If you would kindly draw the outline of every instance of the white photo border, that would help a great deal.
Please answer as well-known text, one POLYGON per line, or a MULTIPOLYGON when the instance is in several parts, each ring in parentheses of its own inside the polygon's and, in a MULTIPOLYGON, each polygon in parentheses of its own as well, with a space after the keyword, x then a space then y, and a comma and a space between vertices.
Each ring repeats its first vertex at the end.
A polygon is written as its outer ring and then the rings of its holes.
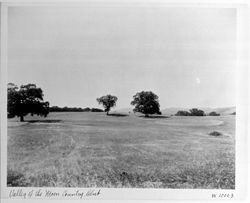
MULTIPOLYGON (((233 8, 237 9, 237 84, 237 91, 236 106, 237 110, 236 123, 236 170, 235 174, 236 180, 236 186, 234 190, 204 189, 142 189, 114 188, 116 189, 101 188, 101 195, 96 197, 83 198, 86 200, 146 200, 213 200, 212 194, 229 194, 233 195, 233 199, 227 200, 241 200, 246 198, 247 192, 247 170, 249 167, 249 163, 247 160, 247 142, 249 141, 248 134, 249 111, 248 106, 249 98, 249 80, 248 82, 249 73, 248 69, 249 65, 249 29, 248 25, 249 21, 249 9, 245 1, 229 1, 229 4, 224 1, 216 1, 224 3, 207 3, 210 1, 198 1, 187 3, 182 3, 173 3, 173 1, 166 1, 160 0, 156 1, 136 0, 137 1, 124 0, 118 3, 111 0, 103 1, 91 1, 91 5, 100 4, 107 7, 111 4, 119 6, 129 5, 130 6, 150 6, 185 7, 194 7, 233 8), (240 4, 236 2, 244 2, 240 4)), ((67 1, 47 1, 44 3, 40 1, 32 2, 33 1, 20 2, 14 1, 1 3, 1 44, 0 95, 1 120, 0 124, 1 136, 1 199, 8 200, 10 191, 14 188, 7 186, 7 100, 7 80, 8 52, 7 48, 8 36, 8 8, 13 6, 17 7, 30 6, 56 6, 83 5, 90 4, 90 1, 85 0, 80 2, 76 1, 71 2, 67 1)), ((42 191, 49 190, 62 193, 65 190, 73 193, 76 189, 86 192, 91 188, 28 188, 21 188, 23 192, 28 192, 32 190, 37 190, 41 189, 42 191)), ((75 200, 68 198, 56 197, 53 199, 62 200, 75 200)), ((49 200, 52 198, 45 198, 42 200, 49 200)), ((213 199, 216 200, 226 200, 224 199, 213 199)), ((100 189, 95 187, 95 190, 100 189)), ((74 199, 79 201, 79 198, 74 199)), ((16 186, 14 189, 18 189, 16 186)))

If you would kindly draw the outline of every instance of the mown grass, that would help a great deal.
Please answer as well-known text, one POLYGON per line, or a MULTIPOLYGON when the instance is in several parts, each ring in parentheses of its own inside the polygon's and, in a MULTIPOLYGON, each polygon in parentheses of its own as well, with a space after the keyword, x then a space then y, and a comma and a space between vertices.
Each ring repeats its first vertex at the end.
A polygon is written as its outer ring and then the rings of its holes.
POLYGON ((50 119, 62 120, 58 123, 40 123, 36 122, 25 125, 14 125, 8 129, 8 186, 60 187, 103 187, 168 188, 212 188, 234 189, 235 185, 234 128, 235 122, 234 117, 202 118, 184 118, 174 117, 163 119, 146 119, 134 116, 118 117, 108 117, 101 113, 91 114, 77 113, 73 114, 52 114, 50 119), (215 137, 207 135, 213 131, 223 132, 223 136, 215 137))

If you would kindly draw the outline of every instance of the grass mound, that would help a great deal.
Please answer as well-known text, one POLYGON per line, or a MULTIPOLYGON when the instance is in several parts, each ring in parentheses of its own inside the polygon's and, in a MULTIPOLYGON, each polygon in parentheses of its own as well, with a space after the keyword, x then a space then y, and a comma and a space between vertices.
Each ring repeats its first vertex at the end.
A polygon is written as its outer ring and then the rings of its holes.
POLYGON ((210 132, 209 135, 212 136, 217 136, 215 137, 219 136, 222 136, 223 134, 217 131, 212 131, 214 132, 210 132))

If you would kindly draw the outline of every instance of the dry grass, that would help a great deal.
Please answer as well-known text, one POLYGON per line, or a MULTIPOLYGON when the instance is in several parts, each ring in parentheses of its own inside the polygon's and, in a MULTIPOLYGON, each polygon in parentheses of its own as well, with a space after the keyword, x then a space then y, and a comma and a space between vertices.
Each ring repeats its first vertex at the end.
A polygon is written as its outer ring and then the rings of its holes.
POLYGON ((211 118, 212 117, 194 118, 173 117, 164 119, 146 119, 132 115, 124 117, 114 117, 99 113, 52 113, 48 119, 62 120, 58 123, 46 123, 34 122, 19 126, 14 119, 9 121, 8 136, 8 186, 28 186, 77 187, 122 187, 157 188, 213 188, 234 189, 235 185, 234 131, 235 125, 235 117, 231 116, 211 118), (216 139, 206 134, 213 131, 217 131, 226 135, 216 139))
MULTIPOLYGON (((164 172, 163 170, 159 170, 140 172, 124 171, 114 168, 107 169, 103 174, 98 174, 98 171, 91 172, 83 170, 81 174, 66 170, 64 174, 58 174, 56 170, 55 171, 43 172, 33 175, 24 178, 23 174, 19 175, 10 181, 8 179, 8 186, 27 186, 62 187, 122 187, 131 188, 129 187, 138 188, 206 188, 211 189, 215 188, 228 189, 234 189, 235 182, 234 173, 234 167, 233 163, 220 163, 220 162, 213 165, 208 164, 194 167, 188 167, 172 171, 164 172), (233 170, 225 170, 228 166, 233 170)), ((8 177, 13 177, 11 173, 8 173, 8 177)))

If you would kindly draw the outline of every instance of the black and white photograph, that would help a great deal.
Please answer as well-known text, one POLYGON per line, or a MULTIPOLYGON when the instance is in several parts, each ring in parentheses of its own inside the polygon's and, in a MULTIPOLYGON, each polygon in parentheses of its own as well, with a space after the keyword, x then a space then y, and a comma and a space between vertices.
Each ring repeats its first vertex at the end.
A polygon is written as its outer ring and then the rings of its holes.
MULTIPOLYGON (((1 63, 1 68, 6 77, 1 84, 5 90, 5 98, 6 136, 6 168, 5 187, 11 189, 9 196, 24 196, 24 192, 14 188, 95 188, 88 191, 91 196, 99 196, 102 189, 141 189, 170 190, 216 190, 236 191, 236 143, 239 136, 236 132, 236 122, 239 110, 237 95, 239 69, 238 64, 238 17, 237 7, 229 6, 197 6, 193 5, 171 6, 144 1, 137 3, 126 1, 119 3, 112 1, 80 4, 20 4, 8 7, 5 14, 6 20, 1 26, 6 28, 4 45, 6 61, 1 63)), ((234 193, 227 193, 227 198, 233 198, 234 193)), ((65 189, 62 195, 68 196, 65 189)), ((244 132, 240 139, 245 138, 244 132)), ((58 195, 51 192, 50 196, 58 195)))

